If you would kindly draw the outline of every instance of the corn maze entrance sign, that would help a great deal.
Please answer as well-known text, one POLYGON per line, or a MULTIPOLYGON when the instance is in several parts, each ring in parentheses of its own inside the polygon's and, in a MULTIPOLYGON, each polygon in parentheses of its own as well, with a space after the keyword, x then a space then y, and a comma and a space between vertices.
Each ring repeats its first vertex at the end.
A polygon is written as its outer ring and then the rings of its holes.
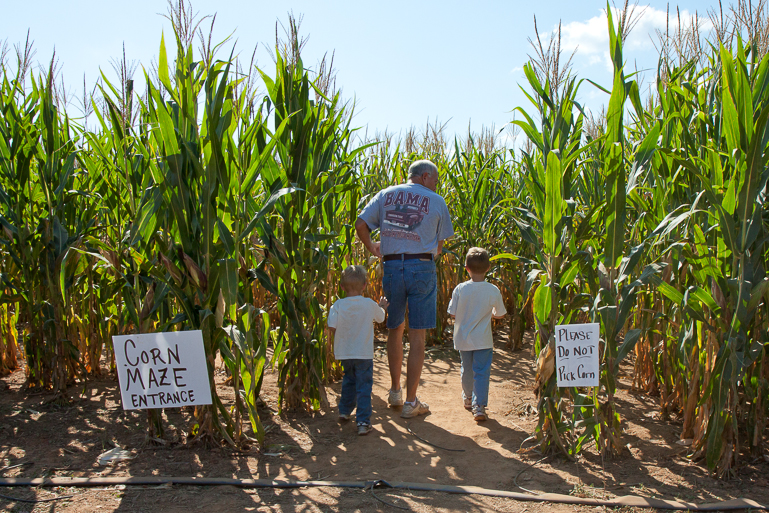
POLYGON ((114 336, 113 343, 122 400, 124 410, 139 409, 170 408, 194 405, 206 405, 212 402, 201 330, 161 333, 114 336))
POLYGON ((557 387, 582 387, 599 386, 599 357, 598 353, 599 323, 560 325, 555 328, 557 387))

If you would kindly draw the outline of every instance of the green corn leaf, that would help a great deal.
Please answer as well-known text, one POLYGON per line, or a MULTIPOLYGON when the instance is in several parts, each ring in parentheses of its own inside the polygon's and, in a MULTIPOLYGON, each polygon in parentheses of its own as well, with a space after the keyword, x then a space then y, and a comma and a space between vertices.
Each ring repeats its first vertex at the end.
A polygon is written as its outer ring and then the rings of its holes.
POLYGON ((719 306, 716 303, 709 291, 701 287, 696 287, 689 290, 689 295, 698 301, 704 304, 716 315, 720 314, 721 310, 719 306))
POLYGON ((235 242, 233 239, 230 229, 224 223, 221 218, 215 220, 215 223, 217 228, 219 239, 224 246, 225 250, 228 255, 233 255, 235 251, 235 242))
POLYGON ((743 147, 741 137, 740 117, 738 113, 737 106, 732 95, 732 88, 736 86, 736 78, 731 53, 721 46, 721 64, 722 68, 721 87, 722 119, 722 129, 727 141, 728 147, 736 149, 743 147))
POLYGON ((680 306, 683 302, 683 294, 670 285, 662 281, 662 279, 658 276, 655 275, 650 278, 650 283, 656 287, 661 293, 675 304, 680 306))
POLYGON ((643 243, 632 248, 629 255, 627 257, 623 257, 619 269, 619 275, 617 279, 618 283, 623 281, 629 278, 630 274, 632 274, 636 266, 643 255, 643 251, 645 247, 643 243))
POLYGON ((616 375, 619 371, 620 364, 624 359, 634 348, 641 336, 643 331, 639 329, 632 329, 627 332, 622 343, 619 347, 617 353, 614 363, 613 373, 616 375))
POLYGON ((158 76, 161 82, 166 89, 170 92, 174 89, 171 85, 170 80, 168 72, 168 62, 164 39, 164 35, 161 35, 161 39, 159 53, 158 72, 158 76))
POLYGON ((607 143, 608 149, 605 159, 606 163, 605 187, 606 201, 605 215, 606 239, 604 247, 604 265, 608 268, 614 268, 619 264, 624 252, 625 230, 624 232, 626 191, 621 143, 607 143))
POLYGON ((552 255, 557 253, 560 240, 560 236, 558 232, 559 223, 563 214, 564 204, 562 197, 562 183, 561 185, 562 173, 561 162, 559 156, 555 151, 551 151, 548 155, 547 159, 545 201, 545 206, 543 216, 543 248, 546 253, 552 255))
POLYGON ((552 292, 552 288, 547 284, 543 274, 543 278, 536 290, 534 296, 533 310, 536 317, 540 324, 547 325, 550 317, 552 306, 552 300, 551 296, 552 292))
POLYGON ((285 195, 293 193, 300 190, 300 189, 292 187, 288 187, 274 191, 259 211, 249 222, 245 229, 241 233, 240 239, 241 241, 246 238, 261 219, 270 212, 280 198, 285 195))
POLYGON ((224 331, 228 338, 234 345, 240 353, 240 357, 243 358, 250 353, 249 349, 246 343, 246 335, 241 331, 240 331, 236 325, 230 325, 223 328, 224 331))
POLYGON ((751 312, 755 310, 761 302, 762 300, 766 298, 767 292, 769 292, 769 278, 766 277, 762 280, 752 288, 750 294, 750 298, 747 305, 747 310, 751 312))
POLYGON ((573 283, 579 273, 580 265, 580 261, 573 261, 570 265, 568 269, 561 275, 560 281, 560 285, 562 289, 564 289, 573 283))
POLYGON ((228 305, 236 305, 238 302, 238 282, 239 282, 237 262, 233 258, 228 258, 217 261, 220 268, 220 277, 221 289, 225 300, 228 305))

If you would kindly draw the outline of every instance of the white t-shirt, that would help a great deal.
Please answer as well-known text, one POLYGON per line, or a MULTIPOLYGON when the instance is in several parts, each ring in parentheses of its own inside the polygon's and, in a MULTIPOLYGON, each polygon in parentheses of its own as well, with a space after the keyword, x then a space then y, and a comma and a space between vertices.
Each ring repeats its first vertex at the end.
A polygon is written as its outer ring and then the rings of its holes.
POLYGON ((383 322, 385 318, 385 311, 374 301, 363 296, 353 296, 337 300, 329 310, 327 325, 331 328, 335 328, 334 345, 334 352, 336 360, 355 359, 373 359, 374 353, 374 335, 373 322, 383 322))
POLYGON ((492 315, 501 316, 507 314, 502 296, 498 288, 494 285, 485 281, 477 282, 470 280, 459 284, 454 290, 448 309, 448 313, 455 316, 454 331, 454 345, 457 350, 466 351, 493 348, 491 325, 492 315))

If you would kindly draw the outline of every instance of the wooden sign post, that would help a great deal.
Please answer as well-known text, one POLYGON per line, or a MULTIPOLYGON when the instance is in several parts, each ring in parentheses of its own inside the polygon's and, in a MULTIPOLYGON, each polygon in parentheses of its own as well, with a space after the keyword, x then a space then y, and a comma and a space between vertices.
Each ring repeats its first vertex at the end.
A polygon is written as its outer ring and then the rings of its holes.
POLYGON ((212 403, 209 380, 201 331, 183 331, 177 332, 114 336, 113 343, 123 406, 124 410, 139 409, 168 408, 196 405, 207 405, 212 403))
POLYGON ((555 326, 557 387, 594 387, 599 385, 599 376, 600 372, 598 348, 599 336, 599 323, 593 323, 555 326))

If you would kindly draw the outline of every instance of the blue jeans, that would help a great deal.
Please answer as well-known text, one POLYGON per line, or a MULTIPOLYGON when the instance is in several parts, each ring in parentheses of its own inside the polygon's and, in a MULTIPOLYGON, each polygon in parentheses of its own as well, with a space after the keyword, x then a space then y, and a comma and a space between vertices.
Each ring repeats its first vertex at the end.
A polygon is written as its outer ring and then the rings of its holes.
POLYGON ((390 303, 386 325, 388 329, 394 329, 400 326, 405 320, 406 309, 408 305, 409 327, 413 329, 431 329, 436 327, 437 301, 437 275, 434 261, 415 260, 393 260, 384 262, 384 274, 382 284, 383 292, 390 303))
POLYGON ((372 411, 372 402, 371 398, 373 382, 373 359, 347 359, 342 361, 344 372, 341 397, 339 404, 339 415, 349 415, 357 406, 356 417, 357 424, 369 424, 372 411))
POLYGON ((468 351, 460 351, 461 363, 461 380, 463 392, 463 399, 471 398, 473 407, 478 406, 486 407, 488 403, 488 397, 491 365, 493 354, 493 348, 468 351))

